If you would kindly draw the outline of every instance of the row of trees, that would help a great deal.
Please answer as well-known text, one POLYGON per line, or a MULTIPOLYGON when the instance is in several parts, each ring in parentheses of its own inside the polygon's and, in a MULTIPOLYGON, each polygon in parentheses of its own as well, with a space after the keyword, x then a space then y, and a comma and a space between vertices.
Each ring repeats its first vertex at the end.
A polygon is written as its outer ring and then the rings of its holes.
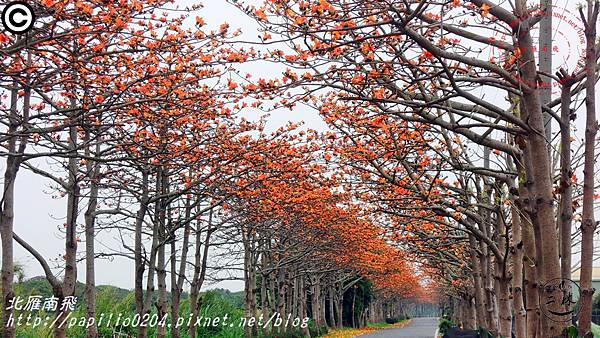
POLYGON ((578 327, 581 335, 589 334, 591 323, 593 240, 597 224, 594 218, 596 138, 595 84, 598 77, 596 31, 599 3, 591 0, 581 6, 564 8, 547 0, 538 5, 518 0, 510 2, 476 1, 291 1, 267 0, 259 8, 233 3, 258 21, 273 41, 286 46, 272 53, 275 61, 290 65, 283 77, 292 84, 283 89, 290 95, 282 104, 303 103, 317 108, 334 132, 328 145, 343 169, 349 191, 372 207, 372 211, 401 247, 415 255, 461 311, 454 316, 466 327, 486 327, 498 336, 509 337, 514 323, 516 337, 559 337, 570 323, 570 315, 555 318, 550 311, 571 313, 571 304, 559 304, 562 290, 553 281, 570 279, 573 268, 581 268, 581 300, 578 327), (578 62, 552 66, 552 39, 546 34, 535 35, 540 23, 552 31, 552 16, 570 14, 561 27, 564 32, 567 21, 582 35, 581 56, 574 46, 567 57, 578 62), (573 246, 582 259, 578 266, 572 263, 573 246), (560 97, 553 98, 552 88, 560 90, 560 97))
MULTIPOLYGON (((43 1, 36 4, 39 20, 35 30, 22 36, 1 35, 3 103, 2 156, 6 159, 1 210, 3 321, 11 317, 14 242, 22 246, 40 262, 57 298, 73 295, 79 260, 85 260, 87 316, 95 316, 95 260, 100 256, 124 256, 134 259, 136 311, 178 317, 182 291, 189 284, 191 304, 198 304, 203 282, 212 275, 208 258, 213 249, 217 258, 237 263, 245 278, 245 316, 278 312, 310 316, 317 325, 342 326, 345 297, 361 294, 351 290, 362 278, 372 281, 380 298, 370 309, 352 306, 351 325, 382 317, 383 304, 418 294, 421 284, 405 260, 417 263, 424 280, 433 279, 460 310, 454 317, 466 327, 486 327, 498 336, 509 337, 514 322, 516 337, 560 337, 570 318, 553 318, 547 313, 570 310, 552 302, 560 291, 552 282, 570 278, 573 268, 581 268, 580 335, 590 333, 593 256, 596 140, 595 87, 597 73, 596 26, 599 4, 590 0, 583 7, 567 9, 581 26, 585 62, 552 66, 552 43, 544 33, 536 43, 535 29, 553 17, 551 2, 533 6, 522 0, 507 5, 490 1, 267 1, 257 7, 231 1, 262 25, 265 51, 240 47, 227 24, 208 31, 201 17, 195 17, 195 28, 184 29, 187 16, 164 15, 166 2, 154 1, 108 4, 92 1, 43 1), (51 181, 57 195, 65 198, 65 252, 62 276, 14 227, 14 189, 19 170, 29 170, 51 181), (323 134, 297 131, 294 124, 267 135, 261 121, 251 122, 238 117, 241 110, 261 108, 278 96, 277 105, 298 109, 300 103, 318 110, 332 130, 323 134), (289 66, 279 80, 242 76, 236 65, 261 59, 289 66), (117 232, 122 245, 108 253, 93 246, 98 231, 117 232), (582 259, 579 266, 571 262, 574 246, 582 259), (85 241, 85 257, 79 257, 78 242, 85 241), (552 83, 560 89, 560 97, 552 98, 552 83)), ((157 328, 157 336, 179 336, 179 331, 157 328)), ((15 328, 3 326, 2 336, 14 337, 15 328)), ((66 337, 65 328, 55 327, 55 337, 66 337)), ((258 329, 248 327, 246 335, 259 335, 258 329)), ((192 316, 197 316, 199 306, 192 306, 192 316)), ((93 327, 87 336, 98 336, 93 327)), ((138 336, 149 334, 141 327, 138 336)))
MULTIPOLYGON (((159 326, 155 330, 139 326, 137 336, 180 337, 184 332, 193 338, 199 335, 194 324, 201 308, 201 289, 207 279, 240 278, 234 274, 223 277, 223 272, 243 271, 245 284, 245 315, 269 318, 274 313, 300 317, 311 316, 314 325, 336 327, 343 325, 344 294, 361 280, 371 282, 378 298, 389 310, 368 313, 365 306, 356 311, 353 299, 349 326, 364 324, 368 317, 379 320, 398 311, 399 301, 420 296, 416 273, 405 261, 407 253, 389 243, 376 218, 364 209, 344 186, 345 174, 330 164, 330 150, 323 147, 328 137, 312 131, 299 131, 294 124, 266 134, 263 121, 248 122, 238 114, 247 109, 260 107, 271 91, 282 87, 287 80, 251 79, 251 75, 242 78, 234 66, 262 58, 253 48, 245 49, 231 41, 239 32, 231 32, 227 23, 214 30, 206 29, 202 17, 195 17, 195 28, 184 28, 195 8, 176 9, 166 1, 48 1, 32 2, 38 18, 34 31, 18 36, 0 34, 2 105, 1 156, 5 159, 0 221, 2 245, 2 337, 16 337, 18 328, 8 324, 13 316, 14 245, 20 245, 39 262, 58 302, 74 294, 79 269, 84 265, 86 317, 96 318, 95 262, 102 257, 126 257, 134 262, 135 312, 143 316, 152 312, 174 324, 182 314, 180 308, 184 289, 189 288, 191 325, 186 328, 159 326), (21 171, 27 170, 48 180, 55 196, 65 201, 64 224, 58 230, 64 240, 64 260, 55 265, 40 253, 38 245, 25 240, 15 217, 15 191, 21 171), (100 248, 95 245, 99 232, 109 232, 121 242, 117 247, 100 248), (224 268, 210 267, 213 261, 228 261, 224 268)), ((67 327, 59 325, 70 313, 57 311, 53 336, 68 337, 67 327)), ((87 337, 99 337, 97 326, 87 328, 87 337)), ((247 336, 259 335, 257 327, 247 327, 247 336)), ((262 333, 287 329, 265 327, 262 333)))

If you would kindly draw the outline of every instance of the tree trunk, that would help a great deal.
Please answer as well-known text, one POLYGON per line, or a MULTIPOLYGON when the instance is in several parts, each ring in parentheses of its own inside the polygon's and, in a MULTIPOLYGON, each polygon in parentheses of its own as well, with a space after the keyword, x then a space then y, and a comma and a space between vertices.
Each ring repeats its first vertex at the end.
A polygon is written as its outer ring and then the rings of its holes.
POLYGON ((596 1, 587 0, 587 21, 581 9, 582 20, 585 24, 586 48, 586 96, 585 100, 586 106, 586 121, 584 153, 584 175, 581 230, 582 234, 581 255, 581 309, 579 317, 579 335, 584 336, 591 331, 592 298, 594 291, 592 284, 592 276, 594 241, 594 235, 597 225, 595 220, 594 211, 595 144, 598 125, 596 120, 595 101, 596 66, 596 23, 600 6, 596 1))
POLYGON ((529 215, 530 211, 529 204, 530 197, 529 190, 527 186, 529 181, 523 167, 520 163, 526 159, 522 158, 517 161, 519 176, 519 198, 518 203, 523 242, 523 256, 524 279, 526 314, 527 325, 526 332, 526 338, 541 338, 538 330, 540 313, 539 308, 539 297, 537 267, 537 246, 533 227, 529 215))
MULTIPOLYGON (((156 328, 156 337, 163 338, 166 336, 166 329, 165 325, 161 325, 162 319, 167 315, 167 292, 166 277, 167 273, 166 268, 166 246, 169 239, 166 232, 167 209, 168 209, 166 198, 159 198, 156 203, 157 233, 159 241, 157 249, 157 259, 156 268, 158 292, 158 297, 156 305, 159 322, 156 328)), ((168 185, 169 183, 167 169, 160 166, 157 175, 157 191, 162 197, 168 193, 168 185)))
MULTIPOLYGON (((540 89, 540 97, 542 105, 546 105, 551 101, 552 91, 552 79, 544 74, 552 74, 553 35, 553 13, 552 0, 540 0, 540 7, 544 12, 541 17, 538 41, 539 69, 542 74, 540 74, 542 85, 540 89)), ((544 111, 544 123, 545 137, 548 141, 552 139, 552 133, 551 126, 552 118, 550 114, 544 111)), ((551 155, 552 146, 549 141, 547 144, 547 152, 551 155)))
POLYGON ((352 290, 352 294, 351 313, 351 326, 352 328, 356 328, 355 315, 355 310, 356 294, 356 290, 354 287, 352 290))
POLYGON ((562 85, 561 92, 561 121, 560 125, 561 132, 560 155, 560 181, 559 185, 560 189, 559 225, 561 244, 561 279, 571 279, 571 254, 572 242, 571 244, 573 211, 572 190, 571 145, 570 123, 571 117, 571 111, 570 107, 571 101, 571 89, 573 84, 573 80, 565 71, 561 80, 562 85))
POLYGON ((338 288, 337 286, 336 295, 337 309, 336 307, 337 313, 337 319, 338 327, 343 327, 343 303, 344 291, 342 283, 340 282, 338 288))
MULTIPOLYGON (((510 337, 512 330, 512 322, 510 286, 510 277, 507 270, 506 261, 507 257, 502 261, 498 258, 496 258, 496 282, 498 286, 498 303, 499 335, 502 337, 510 337)), ((495 224, 498 238, 497 237, 498 248, 507 248, 506 252, 508 252, 508 242, 506 236, 508 236, 508 230, 504 224, 504 220, 500 205, 497 208, 495 224)), ((501 192, 497 191, 496 193, 499 197, 501 192)))
MULTIPOLYGON (((153 297, 154 291, 154 281, 155 273, 157 268, 156 261, 159 245, 162 245, 159 241, 159 232, 160 230, 157 222, 154 222, 152 237, 152 243, 150 253, 150 257, 148 261, 148 270, 146 284, 146 291, 143 297, 142 309, 141 313, 144 315, 150 312, 151 308, 151 302, 153 297)), ((147 326, 140 325, 138 329, 138 338, 147 338, 147 326)), ((160 175, 157 175, 157 180, 156 184, 157 190, 155 191, 159 191, 160 183, 160 175)), ((143 276, 143 270, 142 272, 142 278, 143 276)))
MULTIPOLYGON (((302 320, 307 317, 307 313, 306 309, 307 301, 306 296, 305 281, 304 277, 300 277, 299 287, 300 289, 300 297, 299 316, 301 320, 302 320)), ((308 328, 309 327, 304 327, 302 328, 301 328, 303 333, 305 337, 310 338, 311 338, 310 332, 308 328)))
MULTIPOLYGON (((142 194, 140 200, 140 205, 136 215, 134 247, 134 258, 135 278, 134 287, 136 310, 136 312, 142 319, 145 313, 144 310, 144 301, 143 280, 145 268, 144 258, 142 254, 142 236, 144 220, 147 211, 149 190, 148 192, 148 173, 145 169, 142 173, 142 194)), ((145 337, 145 327, 139 326, 138 329, 138 337, 145 337)))
POLYGON ((171 246, 171 251, 172 255, 171 260, 171 274, 172 278, 171 285, 172 300, 171 311, 171 335, 172 338, 179 338, 180 334, 179 325, 177 325, 179 318, 179 309, 181 297, 183 290, 183 286, 187 264, 187 255, 189 247, 189 241, 191 229, 191 220, 190 222, 191 213, 190 198, 187 197, 185 211, 185 220, 183 242, 181 248, 181 252, 179 268, 177 271, 175 242, 173 239, 171 246))
POLYGON ((484 289, 482 281, 480 260, 482 255, 478 254, 477 247, 478 245, 473 235, 469 235, 469 239, 471 251, 471 264, 474 286, 474 292, 476 313, 477 325, 479 327, 488 328, 485 304, 485 298, 484 289))
MULTIPOLYGON (((84 292, 86 305, 86 312, 87 318, 96 318, 96 296, 95 273, 95 228, 96 210, 97 206, 100 165, 94 161, 89 160, 86 169, 90 183, 89 199, 87 209, 84 216, 85 222, 86 276, 86 283, 84 292)), ((94 323, 86 329, 86 338, 94 338, 98 337, 98 332, 95 320, 94 323)), ((96 144, 94 156, 99 156, 100 152, 100 143, 96 144)), ((86 135, 86 143, 89 142, 89 131, 86 135)), ((88 146, 86 155, 90 158, 90 152, 88 146)))
MULTIPOLYGON (((67 166, 68 173, 67 194, 67 209, 65 241, 65 268, 61 296, 64 297, 74 296, 77 279, 77 223, 80 194, 80 188, 78 180, 78 166, 76 154, 78 145, 78 133, 76 125, 69 127, 69 138, 68 147, 72 156, 69 158, 67 166)), ((60 325, 65 321, 63 319, 67 318, 69 310, 64 308, 64 311, 57 311, 59 320, 55 321, 54 332, 55 338, 66 338, 66 329, 65 325, 60 325)), ((70 104, 72 108, 76 107, 76 103, 73 97, 70 104)), ((76 112, 71 116, 75 119, 76 112)))
MULTIPOLYGON (((279 268, 277 275, 278 280, 277 285, 278 283, 277 291, 278 289, 277 306, 277 311, 280 316, 285 316, 285 302, 286 286, 285 282, 286 270, 285 268, 279 268)), ((285 326, 277 326, 277 332, 280 333, 285 331, 285 326)))
MULTIPOLYGON (((261 287, 260 291, 261 299, 261 312, 263 319, 269 318, 271 301, 268 299, 269 297, 268 283, 270 278, 267 272, 268 262, 268 257, 266 241, 270 239, 263 238, 261 242, 261 247, 264 249, 260 256, 261 262, 261 287)), ((266 336, 269 333, 270 329, 267 325, 263 325, 263 332, 266 336)), ((300 297, 299 293, 296 289, 295 294, 300 297)))
POLYGON ((329 288, 328 286, 329 302, 329 322, 331 327, 337 327, 334 314, 334 290, 332 286, 330 286, 329 288))
MULTIPOLYGON (((311 301, 313 321, 314 321, 316 327, 320 329, 323 326, 320 315, 321 314, 320 307, 321 297, 320 299, 321 294, 320 285, 320 279, 316 276, 311 276, 311 286, 312 294, 311 301)), ((354 327, 354 317, 352 320, 352 327, 354 327)))
POLYGON ((195 338, 197 329, 195 325, 199 312, 199 305, 198 303, 200 290, 203 284, 206 273, 210 239, 213 230, 212 225, 213 209, 210 209, 208 219, 206 233, 203 246, 201 243, 201 232, 199 224, 196 230, 196 246, 194 262, 194 275, 191 284, 190 298, 191 320, 189 330, 190 334, 190 338, 195 338), (204 251, 200 251, 202 247, 204 251))
POLYGON ((295 318, 298 317, 298 299, 299 295, 298 288, 298 278, 297 276, 293 278, 292 293, 292 302, 290 311, 291 315, 295 318))
MULTIPOLYGON (((539 239, 542 250, 542 255, 538 260, 540 267, 541 276, 538 276, 542 282, 560 278, 560 267, 558 251, 558 241, 554 213, 552 188, 553 188, 552 180, 550 176, 550 159, 547 149, 547 141, 545 135, 544 121, 539 93, 536 87, 538 76, 535 57, 533 52, 534 46, 528 25, 521 22, 517 36, 518 44, 522 52, 521 57, 520 72, 525 84, 533 87, 529 89, 524 87, 522 99, 524 110, 522 120, 529 125, 532 130, 527 136, 527 146, 533 164, 531 173, 533 198, 532 213, 536 218, 532 220, 535 227, 539 227, 539 239)), ((543 337, 554 337, 560 334, 560 328, 558 324, 549 320, 544 316, 540 316, 544 328, 543 337)), ((517 2, 516 10, 519 17, 525 17, 527 9, 525 1, 521 0, 517 2)), ((551 294, 542 290, 542 300, 544 304, 551 301, 551 294)))
MULTIPOLYGON (((516 201, 512 202, 510 210, 511 213, 512 237, 513 242, 511 247, 513 264, 512 277, 512 290, 513 306, 515 325, 515 338, 527 338, 526 323, 526 313, 523 300, 523 256, 524 258, 523 248, 521 217, 516 201)), ((514 184, 511 184, 511 188, 514 188, 514 184)))
MULTIPOLYGON (((244 248, 244 277, 245 285, 244 289, 245 293, 244 304, 244 316, 247 318, 255 317, 256 301, 255 288, 256 290, 256 269, 254 263, 254 252, 252 242, 254 240, 250 232, 242 228, 244 248)), ((244 333, 245 337, 253 337, 257 336, 257 330, 256 326, 251 327, 247 325, 244 328, 244 333)))
MULTIPOLYGON (((0 330, 0 336, 10 338, 15 338, 15 325, 9 325, 9 319, 13 317, 13 310, 10 303, 15 296, 12 286, 14 276, 13 249, 14 198, 14 190, 16 178, 22 159, 22 158, 15 154, 22 154, 25 149, 28 136, 21 137, 20 143, 17 150, 17 143, 18 139, 17 132, 18 126, 21 124, 17 106, 18 100, 18 92, 17 83, 15 82, 10 93, 10 109, 7 148, 8 153, 4 175, 4 190, 2 195, 0 219, 0 234, 2 245, 2 265, 1 270, 3 307, 2 311, 3 315, 3 324, 0 330)), ((23 114, 23 121, 27 121, 29 112, 30 92, 29 86, 25 90, 23 114)))
MULTIPOLYGON (((465 329, 472 330, 477 328, 476 321, 476 313, 474 305, 474 297, 472 294, 474 290, 470 288, 469 292, 465 292, 463 296, 464 308, 465 306, 464 314, 465 316, 464 321, 464 325, 465 329)), ((405 317, 405 313, 402 313, 402 316, 405 317)))
MULTIPOLYGON (((480 243, 480 249, 482 254, 480 262, 482 274, 482 280, 485 292, 486 306, 486 322, 488 326, 486 328, 494 334, 497 334, 498 330, 498 322, 496 302, 496 295, 494 285, 494 280, 492 275, 491 256, 487 245, 482 240, 480 243)), ((479 224, 480 230, 485 236, 489 235, 488 227, 487 224, 479 224)), ((484 192, 486 196, 484 202, 490 200, 489 194, 489 185, 484 188, 488 191, 484 192)), ((489 216, 486 216, 487 220, 489 220, 489 216)))
MULTIPOLYGON (((161 243, 158 248, 157 262, 156 267, 157 280, 158 292, 158 297, 156 305, 159 322, 162 320, 167 313, 167 295, 166 274, 165 251, 166 247, 164 243, 163 244, 164 239, 164 230, 161 230, 163 233, 160 237, 160 241, 161 243)), ((158 338, 162 338, 166 337, 166 326, 158 324, 156 330, 156 335, 158 338)))

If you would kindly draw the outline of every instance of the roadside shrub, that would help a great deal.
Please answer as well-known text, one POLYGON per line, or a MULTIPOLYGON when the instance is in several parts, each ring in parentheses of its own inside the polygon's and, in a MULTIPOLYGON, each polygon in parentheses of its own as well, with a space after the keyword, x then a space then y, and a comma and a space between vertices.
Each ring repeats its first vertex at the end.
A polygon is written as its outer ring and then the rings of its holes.
MULTIPOLYGON (((312 325, 309 325, 308 330, 309 328, 310 336, 313 337, 318 337, 322 335, 324 335, 328 333, 328 328, 325 326, 320 327, 316 327, 312 325)), ((278 335, 277 338, 279 337, 278 335)))
POLYGON ((442 335, 446 334, 449 329, 455 327, 456 325, 451 321, 445 318, 442 318, 439 324, 439 333, 442 335))
POLYGON ((396 317, 389 317, 391 318, 386 318, 385 321, 387 324, 393 324, 397 323, 402 319, 400 319, 396 317))

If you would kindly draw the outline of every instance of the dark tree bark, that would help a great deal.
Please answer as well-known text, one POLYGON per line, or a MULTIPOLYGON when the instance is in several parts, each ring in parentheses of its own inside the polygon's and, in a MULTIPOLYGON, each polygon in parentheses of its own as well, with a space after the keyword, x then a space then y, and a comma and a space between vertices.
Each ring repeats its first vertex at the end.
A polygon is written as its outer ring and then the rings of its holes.
POLYGON ((29 110, 31 94, 31 90, 28 86, 24 90, 24 100, 23 113, 19 117, 17 104, 18 102, 18 90, 17 83, 13 81, 13 87, 10 92, 10 100, 7 150, 9 153, 6 160, 6 166, 4 175, 2 199, 0 203, 0 235, 2 247, 2 264, 1 269, 3 309, 3 324, 0 330, 0 336, 10 338, 15 338, 15 325, 9 325, 9 320, 13 315, 13 310, 11 306, 11 301, 15 296, 13 289, 14 270, 13 253, 14 198, 14 193, 16 178, 23 158, 18 154, 23 154, 27 145, 28 137, 26 134, 19 137, 17 132, 23 121, 27 121, 29 117, 29 110))

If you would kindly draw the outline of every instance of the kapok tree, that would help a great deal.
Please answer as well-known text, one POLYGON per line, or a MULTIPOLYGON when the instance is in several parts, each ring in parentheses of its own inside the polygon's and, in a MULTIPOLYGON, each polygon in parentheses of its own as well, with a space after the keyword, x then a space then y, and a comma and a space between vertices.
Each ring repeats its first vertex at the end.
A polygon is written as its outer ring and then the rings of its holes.
MULTIPOLYGON (((341 1, 265 1, 264 6, 248 10, 270 34, 289 46, 293 53, 273 53, 276 59, 294 66, 286 76, 299 85, 331 88, 342 93, 335 98, 369 103, 387 116, 406 121, 429 124, 456 134, 481 147, 508 154, 523 178, 515 182, 522 193, 517 197, 521 224, 532 223, 534 238, 540 248, 539 255, 528 257, 535 260, 536 281, 543 283, 561 277, 557 225, 559 221, 554 211, 553 181, 544 123, 544 113, 550 114, 560 100, 542 104, 540 97, 541 88, 534 50, 535 44, 532 33, 544 12, 529 7, 525 1, 518 1, 510 8, 498 3, 482 0, 478 1, 427 2, 394 4, 384 1, 353 2, 341 1), (494 39, 494 29, 507 33, 509 40, 494 39), (509 100, 489 101, 490 95, 509 96, 509 100), (486 56, 491 51, 498 51, 503 58, 486 56), (490 27, 480 31, 474 27, 490 27)), ((561 333, 563 326, 542 317, 532 317, 530 328, 542 327, 541 336, 555 337, 561 333)), ((584 78, 583 70, 572 74, 573 68, 564 72, 579 81, 584 78)), ((549 290, 543 290, 542 303, 550 300, 549 290)), ((309 97, 313 91, 296 95, 309 97)), ((495 219, 502 219, 501 214, 495 213, 495 219)))

